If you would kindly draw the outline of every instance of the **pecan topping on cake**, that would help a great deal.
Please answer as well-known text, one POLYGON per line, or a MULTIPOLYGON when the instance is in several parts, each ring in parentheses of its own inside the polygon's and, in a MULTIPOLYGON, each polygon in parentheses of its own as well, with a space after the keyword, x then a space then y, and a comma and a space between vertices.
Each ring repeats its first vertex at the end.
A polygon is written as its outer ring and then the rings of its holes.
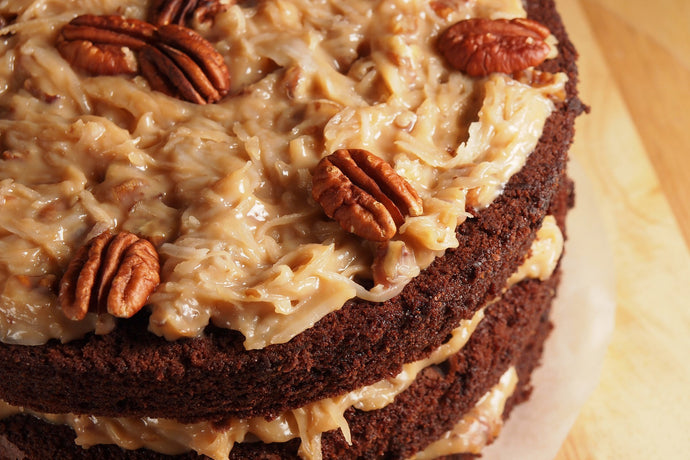
POLYGON ((171 24, 159 27, 156 34, 157 39, 155 44, 144 47, 140 54, 141 70, 153 89, 192 102, 200 104, 216 102, 228 93, 230 85, 229 72, 222 57, 208 41, 192 30, 184 27, 171 24))
POLYGON ((422 214, 422 202, 414 188, 385 161, 369 152, 361 149, 340 149, 320 161, 313 174, 312 196, 322 207, 327 215, 337 221, 343 229, 366 239, 374 241, 386 241, 392 238, 403 223, 405 215, 417 216, 422 214))
POLYGON ((114 15, 99 16, 83 15, 74 19, 62 29, 58 37, 57 46, 62 55, 75 67, 96 75, 137 74, 140 70, 153 89, 184 100, 201 104, 216 102, 228 93, 230 85, 229 72, 222 57, 209 42, 196 32, 186 27, 171 24, 158 27, 146 22, 114 15))
POLYGON ((494 72, 510 74, 539 64, 545 60, 551 50, 545 40, 550 34, 549 29, 536 21, 522 18, 493 20, 484 18, 474 18, 455 23, 441 34, 438 41, 438 48, 452 67, 474 77, 485 76, 494 72))
POLYGON ((96 75, 136 74, 137 70, 137 62, 133 52, 142 48, 152 37, 155 31, 155 27, 147 22, 115 15, 98 16, 94 15, 83 15, 75 18, 62 28, 58 37, 57 48, 63 56, 72 66, 96 75))
POLYGON ((128 232, 124 232, 114 235, 109 232, 105 232, 91 240, 77 251, 61 280, 58 300, 64 314, 71 320, 82 320, 88 312, 102 313, 106 311, 116 317, 129 318, 139 311, 160 282, 160 269, 158 253, 152 244, 148 241, 128 232))
POLYGON ((200 22, 204 22, 210 20, 218 13, 227 9, 228 5, 218 0, 154 0, 151 10, 151 22, 157 25, 177 24, 182 26, 195 19, 200 22))

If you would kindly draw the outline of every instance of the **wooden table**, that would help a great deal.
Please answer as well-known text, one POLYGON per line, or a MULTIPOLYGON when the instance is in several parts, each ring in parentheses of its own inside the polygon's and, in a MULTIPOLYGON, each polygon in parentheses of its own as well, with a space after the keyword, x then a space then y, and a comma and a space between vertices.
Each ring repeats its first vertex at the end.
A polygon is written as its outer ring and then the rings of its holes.
POLYGON ((597 198, 614 254, 616 271, 616 325, 605 361, 600 384, 582 410, 557 458, 561 460, 607 459, 690 459, 690 254, 687 247, 690 240, 690 0, 557 0, 558 7, 580 52, 581 96, 593 108, 590 114, 579 119, 573 157, 585 168, 597 198))

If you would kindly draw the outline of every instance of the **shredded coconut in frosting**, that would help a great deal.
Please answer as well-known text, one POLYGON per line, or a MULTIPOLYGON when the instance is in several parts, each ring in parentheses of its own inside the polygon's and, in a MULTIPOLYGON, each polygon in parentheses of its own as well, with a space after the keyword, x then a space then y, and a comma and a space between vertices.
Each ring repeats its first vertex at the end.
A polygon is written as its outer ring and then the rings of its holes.
POLYGON ((353 297, 380 302, 397 294, 407 281, 447 249, 457 246, 455 227, 469 217, 467 210, 488 207, 533 149, 567 77, 558 75, 550 85, 534 88, 499 73, 476 81, 448 68, 435 49, 435 37, 452 22, 469 17, 524 17, 520 0, 449 2, 454 10, 442 17, 427 0, 350 1, 330 0, 283 0, 237 3, 196 29, 223 55, 231 74, 231 94, 214 105, 196 106, 153 91, 142 77, 105 76, 89 77, 73 69, 55 49, 56 32, 78 14, 118 14, 143 20, 149 1, 0 1, 0 13, 17 18, 0 31, 0 148, 0 341, 36 345, 53 338, 69 341, 97 327, 93 313, 80 323, 66 320, 57 309, 55 286, 77 248, 104 229, 125 230, 150 239, 158 247, 163 262, 160 287, 150 298, 150 331, 171 340, 201 334, 209 322, 242 332, 248 349, 286 342, 353 297), (406 247, 405 268, 392 285, 365 289, 356 280, 370 278, 375 246, 341 230, 310 198, 311 170, 322 157, 339 148, 365 148, 386 161, 413 185, 423 200, 424 214, 408 218, 391 244, 406 247))

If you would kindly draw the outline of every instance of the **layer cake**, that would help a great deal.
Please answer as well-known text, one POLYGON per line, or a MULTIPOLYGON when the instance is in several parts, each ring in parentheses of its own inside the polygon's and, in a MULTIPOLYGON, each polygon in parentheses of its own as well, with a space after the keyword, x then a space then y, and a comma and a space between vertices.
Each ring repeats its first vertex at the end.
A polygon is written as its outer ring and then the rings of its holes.
POLYGON ((4 7, 2 155, 0 162, 0 401, 0 458, 46 458, 428 458, 476 455, 494 439, 512 407, 529 397, 530 379, 551 326, 548 312, 557 290, 565 217, 574 193, 565 172, 575 117, 584 109, 576 95, 576 54, 551 1, 370 1, 144 2, 9 2, 4 7), (495 56, 517 54, 483 73, 461 68, 451 59, 469 45, 448 33, 449 29, 476 41, 505 32, 495 56), (106 253, 119 236, 148 248, 129 251, 114 266, 132 266, 123 290, 105 280, 106 253), (356 182, 350 168, 385 186, 382 194, 356 182), (454 26, 471 18, 482 19, 477 37, 454 26), (100 300, 117 291, 119 301, 100 300), (519 26, 518 38, 504 31, 519 26), (371 236, 382 227, 387 236, 371 236))

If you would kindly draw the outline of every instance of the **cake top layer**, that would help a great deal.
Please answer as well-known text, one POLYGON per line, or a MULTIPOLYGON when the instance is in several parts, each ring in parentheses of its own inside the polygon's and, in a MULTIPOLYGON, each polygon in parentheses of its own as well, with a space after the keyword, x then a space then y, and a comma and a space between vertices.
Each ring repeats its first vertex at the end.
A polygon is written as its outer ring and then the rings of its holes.
POLYGON ((210 18, 197 15, 189 24, 221 54, 231 76, 228 94, 213 104, 197 105, 152 90, 150 81, 140 76, 91 76, 77 69, 56 48, 57 35, 68 22, 80 14, 113 15, 144 20, 150 15, 150 2, 50 2, 41 9, 18 2, 1 13, 14 19, 2 30, 2 153, 0 175, 0 340, 11 343, 40 344, 54 337, 66 342, 103 326, 103 316, 91 312, 83 321, 69 321, 57 306, 57 284, 79 247, 105 230, 130 232, 152 241, 162 261, 161 283, 149 298, 150 330, 169 339, 201 334, 209 322, 243 332, 247 349, 286 342, 353 297, 380 302, 397 294, 407 282, 447 249, 457 246, 455 228, 474 211, 489 205, 535 147, 555 99, 562 95, 565 76, 526 71, 512 76, 500 72, 476 79, 451 68, 437 49, 438 35, 459 20, 475 17, 491 19, 525 17, 520 1, 320 1, 290 0, 229 4, 210 18), (320 160, 338 149, 365 149, 390 165, 420 195, 423 211, 407 218, 387 242, 372 242, 348 232, 327 216, 311 196, 313 171, 320 160))

